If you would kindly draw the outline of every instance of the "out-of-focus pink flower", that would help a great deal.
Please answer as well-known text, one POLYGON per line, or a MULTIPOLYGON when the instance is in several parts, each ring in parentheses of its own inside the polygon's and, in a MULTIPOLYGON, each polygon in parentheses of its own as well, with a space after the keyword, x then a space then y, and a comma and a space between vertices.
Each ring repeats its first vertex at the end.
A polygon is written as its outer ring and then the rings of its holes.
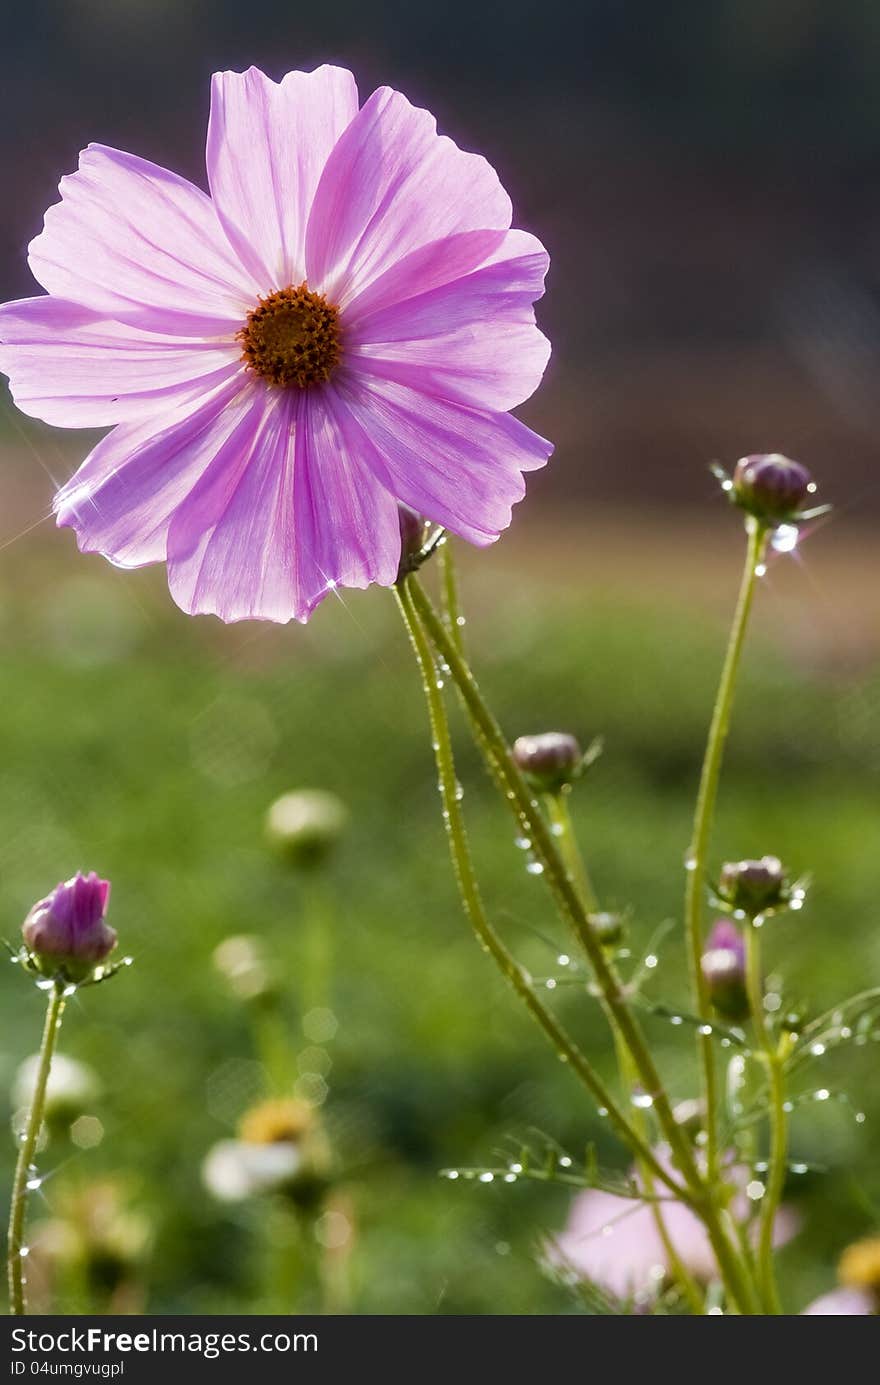
POLYGON ((435 119, 396 91, 380 87, 361 107, 352 73, 328 66, 273 82, 256 69, 214 75, 207 145, 208 195, 175 174, 127 153, 94 144, 85 149, 28 253, 32 272, 49 294, 0 307, 0 366, 22 411, 60 427, 114 427, 54 499, 59 524, 75 529, 80 547, 128 568, 165 561, 172 596, 188 613, 213 613, 224 619, 304 620, 335 587, 394 583, 401 554, 398 502, 479 546, 496 540, 524 492, 523 472, 544 466, 553 448, 509 413, 536 389, 550 354, 531 306, 541 295, 549 257, 534 236, 511 228, 512 204, 490 164, 437 134, 435 119))
MULTIPOLYGON (((591 1188, 579 1194, 573 1203, 566 1227, 547 1248, 550 1262, 601 1286, 619 1298, 642 1297, 654 1291, 670 1272, 669 1262, 650 1204, 591 1188)), ((704 1226, 696 1216, 681 1203, 664 1200, 659 1204, 667 1234, 681 1261, 698 1280, 706 1282, 718 1276, 716 1260, 704 1226)), ((798 1221, 792 1210, 782 1207, 777 1216, 774 1231, 774 1243, 781 1246, 796 1233, 798 1221)), ((741 1216, 748 1210, 745 1196, 738 1196, 733 1202, 734 1215, 741 1216)), ((661 1163, 671 1171, 669 1160, 657 1152, 661 1163)), ((735 1180, 742 1183, 744 1174, 734 1169, 735 1180)))
POLYGON ((877 1311, 876 1300, 867 1290, 855 1288, 841 1287, 819 1297, 803 1310, 803 1315, 874 1315, 877 1311))

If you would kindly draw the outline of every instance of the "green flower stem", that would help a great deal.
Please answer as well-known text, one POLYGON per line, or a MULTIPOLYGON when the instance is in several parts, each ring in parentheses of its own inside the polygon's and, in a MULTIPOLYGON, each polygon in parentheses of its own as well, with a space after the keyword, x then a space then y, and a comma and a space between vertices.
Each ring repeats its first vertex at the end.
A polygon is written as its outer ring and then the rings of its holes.
MULTIPOLYGON (((767 528, 750 516, 746 521, 748 538, 744 569, 706 746, 695 812, 692 840, 688 851, 685 900, 685 918, 690 976, 699 1016, 708 1023, 711 1019, 711 1003, 701 964, 703 944, 703 907, 707 876, 709 848, 721 769, 744 642, 754 595, 757 571, 766 546, 767 528)), ((718 1139, 719 1105, 715 1055, 711 1035, 698 1035, 698 1041, 702 1065, 707 1139, 707 1174, 710 1184, 717 1179, 720 1163, 718 1139)))
POLYGON ((463 621, 458 590, 458 583, 451 535, 447 534, 441 543, 439 553, 442 579, 443 597, 443 611, 448 629, 460 653, 464 653, 463 628, 463 621))
POLYGON ((64 986, 55 981, 51 988, 39 1056, 39 1062, 31 1104, 20 1145, 13 1184, 7 1246, 10 1311, 12 1315, 24 1315, 26 1311, 23 1254, 29 1179, 43 1118, 47 1085, 57 1038, 65 1005, 64 986))
POLYGON ((757 1255, 758 1275, 762 1292, 769 1314, 780 1315, 782 1310, 776 1278, 773 1255, 773 1241, 774 1225, 784 1188, 788 1139, 788 1123, 784 1106, 785 1092, 783 1065, 769 1025, 764 1005, 763 982, 759 928, 750 920, 746 936, 746 976, 750 1010, 755 1030, 767 1070, 769 1093, 770 1143, 767 1183, 761 1207, 757 1255))
POLYGON ((273 1095, 286 1095, 295 1078, 295 1067, 291 1051, 289 1028, 278 999, 262 997, 252 1003, 251 1009, 254 1046, 259 1059, 267 1075, 269 1088, 273 1095))
POLYGON ((560 852, 572 878, 579 889, 584 909, 588 914, 597 912, 599 906, 598 897, 592 882, 575 834, 568 803, 568 793, 561 791, 544 796, 550 823, 559 845, 560 852))
POLYGON ((331 885, 326 876, 325 868, 320 863, 304 871, 302 902, 303 948, 299 962, 302 972, 302 1004, 304 1014, 313 1008, 330 1006, 333 971, 333 952, 335 936, 335 913, 331 885))
MULTIPOLYGON (((547 811, 564 860, 580 891, 584 906, 589 914, 599 910, 599 900, 591 880, 574 828, 568 804, 569 794, 562 790, 545 796, 547 811)), ((668 1232, 662 1208, 656 1197, 655 1181, 651 1169, 637 1156, 637 1166, 657 1230, 663 1244, 671 1271, 694 1315, 704 1315, 704 1295, 679 1255, 668 1232)), ((637 1081, 631 1058, 615 1026, 614 1037, 621 1086, 628 1103, 637 1081)), ((645 1144, 650 1144, 650 1133, 645 1112, 635 1108, 632 1119, 634 1127, 645 1144)))
MULTIPOLYGON (((543 811, 528 789, 497 722, 484 701, 472 673, 415 575, 408 575, 401 598, 415 614, 452 676, 473 723, 478 743, 485 754, 524 832, 528 835, 561 914, 573 930, 590 961, 604 1007, 629 1052, 642 1087, 652 1097, 653 1107, 687 1187, 678 1191, 679 1198, 692 1204, 704 1222, 732 1300, 747 1314, 754 1300, 748 1277, 741 1261, 730 1219, 715 1206, 713 1189, 704 1185, 686 1137, 674 1119, 669 1099, 639 1026, 590 926, 579 893, 567 870, 543 811)), ((648 1150, 654 1173, 668 1185, 670 1180, 648 1150)), ((637 1154, 647 1148, 630 1134, 625 1137, 637 1154)), ((633 1130, 624 1116, 624 1127, 633 1130)))
POLYGON ((580 1079, 627 1144, 643 1158, 653 1174, 678 1196, 688 1197, 657 1161, 649 1146, 641 1141, 635 1130, 590 1062, 567 1035, 557 1019, 538 997, 527 973, 510 953, 488 919, 473 866, 457 789, 457 782, 448 721, 441 689, 437 687, 437 671, 429 643, 413 603, 409 578, 395 588, 399 607, 418 662, 428 709, 444 817, 452 862, 464 910, 484 951, 489 954, 547 1036, 560 1059, 566 1062, 580 1079))
POLYGON ((614 1020, 633 1059, 642 1088, 650 1096, 658 1118, 688 1185, 698 1194, 703 1190, 692 1152, 674 1118, 665 1088, 623 991, 605 957, 603 947, 592 932, 582 900, 559 851, 547 820, 512 758, 507 742, 480 692, 470 668, 453 645, 443 623, 417 579, 410 575, 406 580, 413 607, 441 658, 447 665, 495 769, 520 826, 531 842, 531 849, 541 868, 564 920, 569 924, 590 962, 606 1011, 614 1020))

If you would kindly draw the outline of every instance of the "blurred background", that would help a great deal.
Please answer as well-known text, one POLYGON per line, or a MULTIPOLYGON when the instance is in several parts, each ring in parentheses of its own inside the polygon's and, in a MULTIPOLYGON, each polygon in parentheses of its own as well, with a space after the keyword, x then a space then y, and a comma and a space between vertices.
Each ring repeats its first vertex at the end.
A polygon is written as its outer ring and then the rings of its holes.
MULTIPOLYGON (((422 6, 209 0, 39 0, 4 17, 1 111, 0 295, 34 293, 24 251, 81 147, 92 139, 134 151, 202 183, 209 73, 256 63, 272 75, 336 60, 355 70, 363 93, 388 82, 436 113, 441 129, 492 159, 513 196, 517 223, 541 235, 554 260, 540 319, 555 345, 547 381, 521 415, 558 443, 507 537, 492 552, 463 557, 469 645, 509 734, 559 727, 606 738, 606 754, 572 806, 606 905, 631 909, 636 952, 664 919, 677 919, 692 798, 739 562, 739 528, 706 468, 749 451, 782 450, 810 464, 836 514, 766 574, 735 727, 716 841, 718 857, 774 851, 816 881, 806 911, 767 930, 771 965, 809 1006, 821 1009, 880 975, 876 888, 880 692, 875 578, 880 336, 880 12, 865 0, 695 0, 422 6)), ((71 1005, 61 1050, 95 1068, 101 1081, 41 1156, 45 1293, 65 1312, 96 1302, 151 1312, 261 1311, 277 1305, 277 1257, 297 1260, 271 1198, 221 1205, 203 1185, 201 1161, 268 1089, 250 1003, 233 996, 211 959, 229 935, 258 934, 284 987, 277 1006, 296 1067, 297 1095, 315 1104, 344 1174, 323 1249, 344 1251, 348 1306, 371 1313, 577 1312, 579 1302, 539 1270, 536 1248, 567 1217, 563 1187, 449 1185, 439 1168, 492 1163, 522 1142, 621 1160, 570 1077, 550 1058, 466 933, 446 862, 418 683, 388 595, 352 593, 325 605, 307 628, 229 627, 179 614, 158 571, 121 572, 86 557, 46 519, 55 483, 68 476, 93 442, 18 417, 5 393, 0 408, 3 507, 0 537, 0 876, 5 934, 59 878, 92 867, 114 879, 113 920, 134 968, 71 1005), (290 870, 265 846, 264 813, 280 792, 325 787, 347 803, 352 818, 320 878, 290 870), (327 941, 319 1006, 312 988, 316 909, 327 941)), ((866 1048, 824 1058, 803 1082, 852 1097, 805 1107, 794 1123, 797 1157, 830 1169, 791 1180, 803 1231, 784 1253, 789 1308, 831 1283, 842 1246, 880 1223, 875 1054, 866 1048)), ((538 975, 565 945, 462 734, 466 804, 495 919, 538 975)), ((0 1092, 6 1092, 39 1038, 40 997, 9 967, 1 986, 0 1092)), ((659 1021, 651 1030, 678 1096, 692 1090, 691 1044, 659 1021)), ((584 1043, 611 1069, 599 1020, 572 993, 559 1002, 584 1043)), ((681 939, 671 932, 652 986, 658 1000, 682 997, 681 939)), ((1 1150, 6 1187, 13 1140, 1 1150)))

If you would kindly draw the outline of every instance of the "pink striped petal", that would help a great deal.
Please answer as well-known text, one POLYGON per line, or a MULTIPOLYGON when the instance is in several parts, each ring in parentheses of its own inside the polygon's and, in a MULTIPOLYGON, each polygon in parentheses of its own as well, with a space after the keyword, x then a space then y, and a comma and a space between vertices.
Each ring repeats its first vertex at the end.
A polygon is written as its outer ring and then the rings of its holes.
POLYGON ((323 66, 311 73, 290 72, 277 84, 253 67, 244 73, 224 72, 213 75, 207 147, 208 178, 215 206, 232 245, 258 281, 263 293, 305 281, 305 233, 309 213, 320 176, 336 142, 358 111, 358 96, 353 74, 339 67, 323 66))
POLYGON ((511 231, 488 262, 463 277, 363 315, 355 302, 346 315, 346 355, 353 369, 364 370, 455 401, 495 411, 510 410, 530 396, 540 382, 550 355, 550 344, 536 326, 532 303, 541 296, 549 259, 539 241, 524 232, 511 231))
POLYGON ((344 446, 329 391, 314 390, 301 396, 274 390, 265 394, 258 419, 254 422, 248 452, 221 452, 172 521, 168 545, 169 583, 172 595, 185 612, 215 614, 227 622, 246 619, 305 620, 321 599, 338 586, 364 587, 373 581, 390 584, 396 576, 400 549, 397 503, 344 446))
POLYGON ((57 493, 54 503, 58 526, 74 528, 81 552, 99 552, 119 566, 134 567, 165 560, 169 520, 214 458, 234 438, 240 438, 243 425, 248 427, 255 397, 263 392, 239 376, 186 408, 169 411, 160 430, 155 421, 118 426, 94 448, 71 480, 57 493))
POLYGON ((439 238, 465 231, 510 228, 512 205, 494 170, 483 157, 461 151, 450 139, 437 135, 435 119, 426 111, 413 107, 402 94, 382 87, 371 96, 337 142, 320 179, 309 219, 306 240, 306 265, 309 284, 343 307, 396 261, 439 238))
POLYGON ((193 340, 144 332, 96 315, 92 310, 50 295, 0 305, 0 370, 9 376, 12 395, 19 410, 53 425, 68 427, 95 427, 152 417, 200 391, 204 393, 241 369, 239 345, 230 338, 227 342, 193 340))
POLYGON ((460 279, 486 263, 504 244, 510 232, 498 228, 452 234, 419 247, 394 263, 347 302, 344 320, 353 325, 358 324, 370 315, 403 302, 460 279))
POLYGON ((163 168, 124 152, 94 144, 81 153, 78 171, 60 180, 61 202, 48 209, 43 230, 29 246, 29 263, 36 278, 49 292, 92 308, 96 312, 147 330, 186 335, 221 335, 236 331, 265 285, 253 280, 229 247, 210 199, 192 184, 163 168))
POLYGON ((493 542, 510 523, 512 507, 526 492, 522 472, 544 466, 553 446, 510 415, 484 412, 425 394, 394 381, 382 380, 348 372, 336 389, 338 410, 348 445, 360 455, 381 482, 404 504, 479 546, 493 542))

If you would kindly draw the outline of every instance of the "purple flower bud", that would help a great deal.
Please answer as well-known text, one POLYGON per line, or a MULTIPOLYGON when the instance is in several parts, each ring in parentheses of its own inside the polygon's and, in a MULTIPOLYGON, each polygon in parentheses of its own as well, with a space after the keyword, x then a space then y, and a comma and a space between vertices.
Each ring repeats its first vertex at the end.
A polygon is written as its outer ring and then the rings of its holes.
POLYGON ((815 489, 810 472, 800 463, 777 453, 748 455, 739 460, 734 471, 732 493, 736 503, 759 519, 775 526, 783 522, 795 519, 811 491, 815 489))
POLYGON ((721 870, 718 893, 722 900, 751 917, 785 904, 788 898, 786 873, 779 858, 767 855, 757 860, 745 860, 725 863, 721 870))
POLYGON ((62 977, 73 982, 84 980, 112 951, 117 941, 116 931, 106 923, 105 917, 111 884, 92 871, 87 875, 78 872, 76 876, 59 884, 53 892, 31 909, 22 927, 24 942, 36 965, 44 975, 62 977))
POLYGON ((401 552, 397 580, 399 581, 409 573, 417 570, 419 555, 424 545, 426 524, 424 518, 402 503, 398 508, 398 513, 401 541, 401 552))
POLYGON ((750 1012, 746 988, 746 961, 744 940, 733 921, 722 919, 716 922, 709 935, 701 960, 701 967, 711 1001, 717 1011, 731 1020, 744 1020, 750 1012))
POLYGON ((573 735, 559 732, 549 732, 544 734, 523 736, 516 740, 513 747, 513 758, 534 787, 543 792, 550 793, 558 791, 574 779, 582 767, 583 753, 577 740, 573 735))

